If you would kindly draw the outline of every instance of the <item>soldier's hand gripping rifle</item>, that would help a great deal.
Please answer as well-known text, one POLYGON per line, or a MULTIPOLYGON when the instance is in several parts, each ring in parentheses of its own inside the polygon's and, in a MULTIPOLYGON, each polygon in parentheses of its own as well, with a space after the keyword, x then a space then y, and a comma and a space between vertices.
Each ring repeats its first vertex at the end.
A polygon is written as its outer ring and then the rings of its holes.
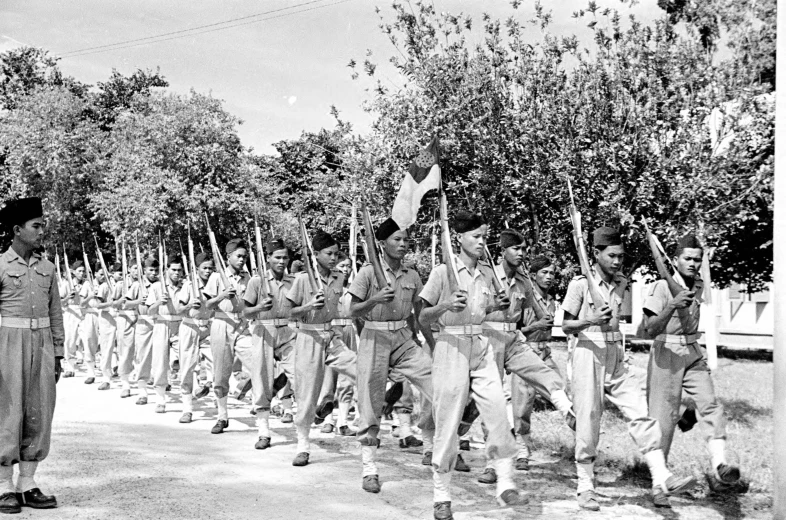
POLYGON ((379 288, 389 287, 389 283, 381 263, 374 234, 374 230, 370 215, 365 201, 361 201, 361 209, 366 243, 368 251, 368 259, 372 266, 379 288))
POLYGON ((582 273, 587 280, 588 284, 589 293, 596 311, 598 311, 609 304, 601 293, 599 285, 592 273, 588 256, 586 244, 583 235, 581 221, 581 215, 576 207, 571 185, 570 178, 567 179, 570 201, 570 206, 569 210, 573 231, 573 237, 579 260, 582 273))
MULTIPOLYGON (((657 237, 651 231, 646 221, 642 220, 650 249, 656 264, 656 267, 661 278, 665 280, 672 296, 675 297, 686 288, 677 281, 672 274, 672 270, 676 271, 657 237)), ((695 324, 689 308, 677 309, 679 319, 685 333, 695 328, 695 324)))
POLYGON ((506 289, 502 283, 499 277, 494 264, 493 259, 487 245, 484 242, 484 252, 492 274, 492 282, 498 299, 507 299, 507 304, 502 308, 509 307, 509 295, 506 289))
POLYGON ((261 278, 261 285, 263 293, 261 297, 266 298, 270 293, 270 289, 268 281, 267 261, 264 252, 263 244, 261 236, 261 229, 255 216, 254 227, 255 225, 255 238, 258 257, 258 271, 261 278))
POLYGON ((319 276, 318 266, 311 242, 306 228, 301 216, 298 217, 299 222, 302 247, 302 259, 304 266, 304 270, 306 271, 312 291, 315 294, 323 290, 322 280, 319 276))

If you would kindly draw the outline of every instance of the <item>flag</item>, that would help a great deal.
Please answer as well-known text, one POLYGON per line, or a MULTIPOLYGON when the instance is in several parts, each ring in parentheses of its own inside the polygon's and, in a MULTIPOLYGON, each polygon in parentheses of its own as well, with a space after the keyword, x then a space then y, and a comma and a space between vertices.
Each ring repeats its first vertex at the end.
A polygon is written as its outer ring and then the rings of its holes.
POLYGON ((422 199, 426 192, 439 188, 441 179, 441 171, 439 165, 439 139, 435 136, 431 141, 410 164, 409 169, 403 180, 392 209, 392 218, 401 229, 405 229, 415 223, 422 199))

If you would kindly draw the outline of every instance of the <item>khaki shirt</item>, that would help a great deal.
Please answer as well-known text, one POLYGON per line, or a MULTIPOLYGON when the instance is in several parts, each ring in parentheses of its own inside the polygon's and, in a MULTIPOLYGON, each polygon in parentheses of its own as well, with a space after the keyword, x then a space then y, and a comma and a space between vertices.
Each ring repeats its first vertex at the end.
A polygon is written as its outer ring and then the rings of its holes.
MULTIPOLYGON (((132 282, 127 294, 127 300, 135 301, 141 298, 141 286, 139 280, 132 282)), ((125 310, 137 310, 138 314, 142 316, 148 315, 148 307, 144 301, 136 306, 132 305, 127 305, 125 310)), ((150 288, 152 284, 147 277, 143 275, 142 278, 142 283, 145 289, 146 294, 149 294, 150 288)))
MULTIPOLYGON (((339 318, 339 307, 340 299, 343 293, 343 286, 344 276, 341 272, 333 270, 330 274, 327 280, 323 278, 317 273, 323 283, 324 289, 324 306, 320 309, 313 310, 298 318, 304 323, 327 323, 335 319, 339 318)), ((303 305, 312 299, 315 293, 311 289, 308 276, 306 272, 301 272, 296 275, 292 286, 287 293, 287 298, 296 307, 303 305)))
MULTIPOLYGON (((440 330, 447 326, 468 325, 481 325, 486 317, 486 307, 494 303, 493 284, 489 267, 479 263, 472 274, 459 258, 455 256, 458 273, 459 284, 467 293, 467 305, 461 313, 447 312, 443 313, 438 320, 440 330)), ((419 296, 431 305, 435 306, 451 297, 446 264, 441 264, 432 270, 428 280, 419 296)))
MULTIPOLYGON (((586 332, 619 332, 619 312, 623 302, 622 292, 627 285, 627 278, 618 271, 613 278, 611 284, 607 283, 595 274, 595 266, 592 270, 593 274, 598 281, 601 293, 612 310, 613 318, 604 326, 591 326, 585 329, 586 332)), ((594 307, 589 291, 589 285, 587 280, 583 275, 574 278, 569 284, 562 307, 566 312, 575 316, 579 319, 585 318, 594 307)))
POLYGON ((499 264, 494 267, 496 273, 502 284, 504 289, 510 300, 510 306, 506 309, 502 309, 491 313, 486 316, 486 321, 495 322, 516 323, 521 319, 524 302, 526 298, 526 287, 522 273, 516 271, 511 279, 508 279, 503 266, 499 264))
MULTIPOLYGON (((391 286, 394 290, 394 299, 389 303, 377 305, 362 318, 371 321, 399 321, 408 319, 412 314, 415 300, 423 289, 423 285, 418 274, 415 270, 402 267, 394 273, 388 264, 383 264, 388 280, 391 281, 391 286)), ((373 266, 365 265, 358 272, 348 291, 353 296, 362 301, 366 301, 380 290, 374 273, 373 266)))
MULTIPOLYGON (((295 277, 285 273, 280 281, 276 279, 272 271, 268 269, 267 274, 267 280, 273 302, 273 306, 269 311, 263 312, 258 312, 253 319, 260 320, 283 319, 289 319, 291 308, 287 299, 287 294, 293 285, 295 277)), ((263 298, 263 292, 261 275, 251 277, 251 279, 244 295, 244 299, 249 306, 256 306, 263 298)))
POLYGON ((186 300, 186 305, 196 301, 201 301, 201 306, 197 309, 190 309, 188 312, 188 317, 198 320, 208 320, 212 318, 214 313, 213 309, 208 309, 203 294, 206 283, 202 279, 197 276, 197 281, 198 293, 194 294, 192 283, 186 283, 188 299, 186 300))
MULTIPOLYGON (((239 273, 232 274, 226 273, 230 282, 236 289, 236 298, 232 299, 225 299, 219 302, 217 310, 221 312, 232 312, 236 313, 241 311, 243 307, 242 301, 247 287, 250 281, 250 275, 244 270, 239 273)), ((212 299, 225 290, 224 284, 220 275, 217 271, 211 274, 204 288, 204 294, 212 299)))
MULTIPOLYGON (((533 289, 533 295, 534 303, 547 311, 548 315, 553 318, 556 310, 556 305, 552 296, 547 294, 545 298, 541 295, 537 289, 533 289)), ((546 330, 537 330, 529 333, 526 338, 528 342, 539 342, 550 341, 552 337, 552 329, 546 330)), ((522 318, 523 326, 529 326, 539 321, 536 316, 535 312, 530 306, 523 310, 522 318)))
POLYGON ((55 279, 55 265, 37 253, 33 253, 28 264, 11 247, 0 256, 0 327, 3 317, 28 318, 49 318, 55 357, 64 357, 64 331, 62 311, 58 285, 55 279))
MULTIPOLYGON (((643 308, 650 311, 653 315, 659 315, 673 299, 670 289, 666 280, 659 280, 650 285, 649 293, 644 302, 643 308)), ((678 311, 674 311, 662 334, 673 335, 688 335, 697 334, 700 315, 700 300, 696 297, 688 308, 693 319, 692 322, 691 330, 684 330, 678 311)), ((704 286, 703 280, 697 277, 693 289, 699 297, 702 293, 704 286)), ((675 273, 675 278, 682 286, 684 284, 678 273, 675 273)))
MULTIPOLYGON (((166 291, 168 298, 167 304, 158 306, 156 314, 162 316, 177 316, 183 313, 177 312, 175 308, 176 303, 180 306, 187 304, 189 300, 189 295, 188 286, 181 281, 176 286, 168 278, 166 281, 166 291)), ((150 286, 145 303, 148 308, 161 299, 163 293, 162 282, 158 281, 150 286)))

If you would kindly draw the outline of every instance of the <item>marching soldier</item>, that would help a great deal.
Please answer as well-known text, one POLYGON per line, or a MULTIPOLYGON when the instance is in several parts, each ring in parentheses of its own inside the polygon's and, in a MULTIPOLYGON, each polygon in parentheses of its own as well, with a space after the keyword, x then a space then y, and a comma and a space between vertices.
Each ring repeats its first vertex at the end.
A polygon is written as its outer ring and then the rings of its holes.
POLYGON ((333 325, 332 321, 338 317, 338 308, 343 289, 343 274, 334 270, 338 257, 339 245, 331 235, 320 230, 314 236, 312 241, 318 270, 313 274, 321 280, 324 289, 317 291, 312 290, 307 272, 299 273, 287 294, 287 298, 293 306, 291 316, 299 321, 294 357, 295 373, 294 387, 298 410, 295 420, 298 442, 297 453, 292 466, 306 466, 309 462, 310 443, 309 438, 311 425, 314 420, 316 407, 324 376, 325 365, 330 366, 340 374, 346 375, 354 382, 356 378, 356 354, 346 347, 342 339, 342 327, 333 325))
POLYGON ((201 357, 206 356, 212 365, 212 354, 209 347, 210 321, 213 315, 213 311, 207 308, 206 301, 203 293, 206 285, 215 270, 212 259, 205 253, 198 253, 194 260, 196 271, 194 275, 199 292, 195 294, 192 287, 188 286, 188 300, 185 309, 187 313, 183 317, 179 329, 179 336, 178 340, 181 380, 181 395, 183 403, 183 414, 178 422, 186 424, 192 422, 194 397, 205 397, 209 391, 209 384, 204 385, 208 390, 201 389, 198 394, 194 396, 194 383, 197 376, 201 357))
POLYGON ((133 264, 129 270, 129 277, 117 284, 120 295, 116 303, 115 315, 116 327, 116 347, 118 362, 118 372, 121 382, 121 398, 126 391, 130 396, 130 387, 129 376, 133 368, 135 328, 137 317, 137 310, 128 306, 129 291, 133 284, 134 279, 139 277, 137 266, 133 264), (122 292, 125 287, 125 293, 122 292))
POLYGON ((258 429, 258 440, 255 445, 255 449, 267 449, 272 441, 269 426, 270 407, 273 396, 284 386, 283 380, 294 380, 294 357, 293 346, 296 335, 295 329, 290 322, 290 306, 286 296, 292 285, 295 278, 285 273, 289 260, 289 251, 282 239, 273 239, 265 246, 268 262, 267 283, 270 293, 264 296, 261 268, 260 275, 252 278, 243 297, 245 302, 244 314, 251 318, 252 342, 255 352, 259 357, 260 370, 251 375, 258 380, 254 392, 253 408, 256 412, 256 421, 258 429), (274 379, 274 362, 278 362, 282 375, 274 379))
POLYGON ((60 293, 65 296, 61 299, 61 303, 63 310, 65 337, 66 369, 62 376, 65 378, 74 377, 76 370, 76 363, 77 359, 76 355, 80 340, 79 333, 83 312, 80 302, 81 286, 84 280, 85 272, 85 268, 80 260, 76 260, 70 265, 71 273, 66 273, 66 276, 70 276, 72 289, 68 291, 66 282, 60 289, 60 293))
MULTIPOLYGON (((712 476, 723 485, 734 486, 740 479, 740 469, 727 462, 725 454, 726 433, 723 406, 716 396, 704 349, 697 343, 700 312, 700 297, 704 289, 704 283, 699 274, 703 252, 702 246, 694 235, 686 235, 677 243, 672 262, 676 269, 674 277, 684 290, 673 297, 665 279, 653 283, 644 304, 646 333, 655 338, 650 354, 647 388, 650 415, 658 420, 662 433, 660 446, 667 459, 673 438, 675 427, 680 418, 680 409, 683 393, 692 399, 701 421, 706 425, 707 443, 711 461, 712 476), (689 318, 684 323, 677 311, 687 308, 689 318)), ((663 496, 662 507, 670 507, 667 498, 663 496)))
POLYGON ((61 370, 61 361, 64 355, 64 326, 58 286, 55 279, 55 266, 35 251, 41 246, 45 226, 41 201, 38 197, 9 201, 0 212, 0 224, 12 237, 12 245, 0 258, 0 401, 3 410, 0 414, 0 513, 20 513, 22 505, 40 509, 57 507, 56 498, 42 493, 34 478, 38 464, 49 454, 52 423, 56 394, 55 385, 61 370), (15 486, 13 481, 14 465, 18 465, 19 475, 15 486))
POLYGON ((402 266, 402 261, 409 248, 409 235, 407 229, 401 230, 393 219, 388 219, 376 229, 375 237, 382 245, 382 265, 389 283, 384 287, 380 287, 371 264, 360 269, 349 290, 352 297, 351 311, 354 316, 365 319, 358 350, 357 381, 359 425, 358 435, 361 445, 363 472, 362 488, 368 492, 377 493, 381 490, 376 463, 376 452, 379 445, 379 429, 385 395, 385 388, 390 371, 394 370, 417 386, 424 398, 421 413, 421 426, 424 438, 424 453, 433 451, 434 424, 431 409, 433 395, 431 359, 419 344, 416 325, 421 305, 418 297, 423 287, 417 271, 402 266))
POLYGON ((95 306, 99 313, 99 344, 101 355, 100 367, 103 380, 98 390, 109 390, 112 374, 113 355, 115 351, 117 338, 117 308, 121 302, 122 290, 120 283, 122 279, 122 267, 118 262, 111 266, 110 274, 111 280, 104 280, 99 287, 98 296, 99 303, 95 306))
POLYGON ((436 428, 432 461, 434 488, 434 519, 452 519, 450 486, 451 472, 456 462, 458 447, 457 431, 469 393, 474 395, 482 419, 488 430, 486 449, 488 458, 493 460, 497 479, 496 496, 501 505, 517 503, 520 499, 513 477, 513 457, 517 451, 508 420, 504 392, 492 349, 483 333, 482 324, 488 311, 495 311, 505 307, 507 302, 495 299, 490 269, 478 261, 483 257, 486 237, 485 221, 480 215, 467 212, 457 212, 450 227, 457 235, 460 252, 455 258, 446 260, 456 262, 460 290, 451 293, 447 263, 433 269, 420 295, 424 306, 419 318, 423 327, 430 327, 435 321, 440 325, 433 356, 432 374, 434 389, 433 409, 436 428))
MULTIPOLYGON (((148 401, 147 381, 150 377, 152 364, 152 343, 154 322, 153 317, 148 311, 147 298, 153 284, 158 278, 159 260, 153 257, 147 257, 144 262, 144 273, 136 283, 132 286, 126 306, 137 309, 137 319, 134 338, 134 371, 140 396, 136 401, 136 405, 146 405, 148 401)), ((130 397, 130 385, 127 385, 128 379, 128 374, 123 375, 125 370, 121 368, 120 375, 124 384, 121 394, 121 398, 130 397)), ((127 371, 129 363, 122 363, 127 371)))
POLYGON ((591 269, 607 302, 598 310, 590 298, 588 280, 583 276, 575 277, 570 283, 563 304, 565 312, 562 327, 569 340, 569 366, 576 418, 576 441, 575 454, 578 477, 578 505, 584 509, 596 511, 600 508, 594 488, 594 463, 597 453, 604 397, 610 400, 627 418, 630 434, 646 461, 652 475, 654 503, 659 506, 667 495, 687 490, 697 483, 693 477, 679 478, 671 474, 666 465, 661 445, 661 430, 657 421, 649 415, 646 400, 639 383, 624 361, 624 349, 620 332, 618 315, 627 281, 621 272, 625 251, 620 234, 616 229, 601 227, 593 232, 595 262, 591 269))
MULTIPOLYGON (((80 325, 80 338, 82 342, 84 350, 84 360, 87 365, 88 375, 84 382, 86 384, 93 384, 98 374, 96 364, 96 355, 98 350, 99 338, 99 319, 102 309, 96 308, 100 302, 100 285, 104 280, 103 274, 99 268, 95 273, 92 283, 88 279, 83 283, 80 292, 80 304, 83 313, 80 325)), ((85 266, 86 271, 90 266, 85 266)))

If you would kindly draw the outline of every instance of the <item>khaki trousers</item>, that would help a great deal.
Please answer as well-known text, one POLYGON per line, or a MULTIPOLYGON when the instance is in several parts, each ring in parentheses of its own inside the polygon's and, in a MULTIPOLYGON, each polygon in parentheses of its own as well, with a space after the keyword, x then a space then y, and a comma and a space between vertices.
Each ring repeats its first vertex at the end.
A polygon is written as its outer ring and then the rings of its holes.
MULTIPOLYGON (((513 413, 514 427, 517 434, 522 435, 526 435, 530 433, 531 427, 531 415, 533 408, 536 393, 537 393, 535 386, 528 384, 527 380, 517 375, 511 376, 511 401, 513 413)), ((539 357, 547 367, 553 371, 560 379, 562 389, 564 385, 562 383, 562 377, 558 366, 552 357, 550 348, 547 346, 540 347, 537 343, 527 343, 528 348, 539 357)), ((549 400, 549 395, 542 395, 549 400)))

